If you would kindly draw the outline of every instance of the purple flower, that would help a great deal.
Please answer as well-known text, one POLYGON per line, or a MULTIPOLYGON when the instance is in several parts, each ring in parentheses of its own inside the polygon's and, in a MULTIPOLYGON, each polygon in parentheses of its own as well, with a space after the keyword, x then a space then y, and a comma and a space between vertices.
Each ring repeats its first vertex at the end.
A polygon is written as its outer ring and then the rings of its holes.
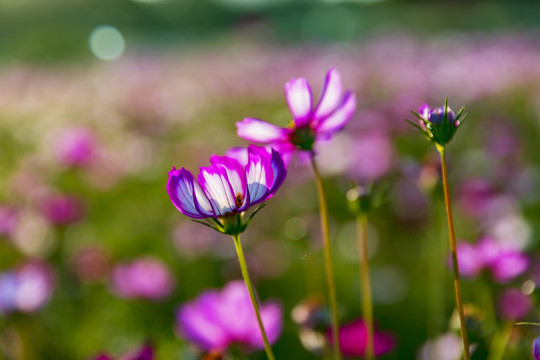
POLYGON ((12 207, 0 205, 0 236, 9 236, 12 232, 15 227, 17 220, 18 216, 18 212, 12 207))
POLYGON ((525 272, 529 265, 529 259, 522 253, 517 250, 511 248, 505 247, 491 238, 484 238, 475 245, 464 242, 458 243, 457 250, 460 272, 463 276, 470 277, 474 277, 479 274, 482 270, 489 270, 494 280, 499 283, 506 283, 525 272))
POLYGON ((533 355, 535 360, 540 360, 540 337, 538 338, 536 338, 533 343, 533 355))
POLYGON ((0 313, 8 313, 12 311, 18 311, 26 313, 34 312, 43 306, 49 299, 54 289, 54 277, 52 269, 46 263, 35 261, 25 263, 17 270, 0 273, 0 313))
POLYGON ((78 221, 82 219, 84 212, 83 206, 80 200, 74 196, 66 195, 49 195, 42 200, 40 204, 41 211, 44 216, 50 223, 58 225, 67 225, 78 221))
POLYGON ((428 105, 424 104, 418 108, 417 112, 412 112, 420 119, 420 126, 419 126, 413 122, 408 121, 419 129, 430 140, 439 146, 443 146, 449 142, 453 137, 455 133, 468 115, 463 115, 463 108, 456 114, 452 111, 448 105, 448 101, 446 100, 445 105, 431 110, 428 105))
MULTIPOLYGON (((239 344, 246 352, 256 349, 263 349, 264 345, 257 321, 255 313, 251 305, 249 294, 245 284, 239 280, 228 283, 221 291, 210 290, 205 292, 193 301, 182 305, 177 312, 177 328, 179 335, 206 351, 223 352, 232 344, 239 344)), ((262 320, 270 343, 275 343, 282 331, 282 311, 280 305, 274 302, 261 303, 260 311, 262 320)))
POLYGON ((55 144, 55 153, 59 162, 67 166, 85 166, 91 163, 95 156, 96 150, 96 140, 93 132, 85 128, 72 128, 63 131, 59 136, 55 144))
POLYGON ((173 279, 170 273, 166 267, 160 260, 150 257, 142 257, 131 262, 117 265, 112 271, 111 280, 112 291, 120 297, 128 299, 135 298, 140 298, 152 300, 161 300, 165 298, 170 294, 174 287, 173 279))
MULTIPOLYGON (((341 326, 339 330, 339 338, 341 353, 346 356, 361 357, 365 356, 367 344, 367 328, 365 323, 361 318, 348 324, 341 326)), ((376 357, 387 353, 391 351, 395 348, 395 340, 392 334, 375 330, 374 333, 374 350, 376 357)), ((333 343, 332 333, 328 333, 330 342, 333 343)))
POLYGON ((340 74, 335 68, 331 68, 328 72, 319 102, 314 107, 312 92, 309 84, 305 78, 291 79, 285 86, 286 99, 293 118, 291 125, 285 129, 258 119, 246 118, 242 121, 237 123, 237 133, 239 137, 258 143, 273 144, 281 153, 289 153, 297 149, 311 151, 316 141, 329 139, 333 134, 343 128, 356 110, 356 97, 350 90, 344 93, 340 74))
POLYGON ((531 298, 523 293, 517 289, 508 289, 503 292, 499 297, 498 302, 498 306, 501 317, 511 320, 517 320, 522 318, 527 315, 533 306, 533 302, 531 298))
POLYGON ((177 209, 184 214, 194 219, 208 218, 221 219, 224 223, 217 222, 220 227, 219 231, 227 233, 239 233, 245 230, 245 224, 241 224, 236 217, 232 228, 227 228, 226 219, 232 219, 231 215, 242 213, 252 206, 271 198, 284 181, 286 174, 286 170, 280 154, 273 149, 270 153, 261 147, 251 145, 248 149, 248 159, 247 164, 241 164, 237 159, 227 156, 212 155, 210 167, 202 167, 196 181, 191 173, 183 167, 179 171, 174 168, 169 174, 167 190, 171 200, 177 209))

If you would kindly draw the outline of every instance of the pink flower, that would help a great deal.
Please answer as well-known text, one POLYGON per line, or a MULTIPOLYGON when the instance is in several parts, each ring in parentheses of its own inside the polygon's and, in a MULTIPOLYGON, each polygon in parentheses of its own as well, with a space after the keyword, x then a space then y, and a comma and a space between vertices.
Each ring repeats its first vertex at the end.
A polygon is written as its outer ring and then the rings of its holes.
POLYGON ((508 289, 503 292, 499 297, 498 302, 498 306, 501 317, 511 320, 517 320, 522 318, 526 316, 533 307, 533 303, 532 299, 528 296, 524 294, 518 289, 508 289))
POLYGON ((55 144, 55 153, 59 162, 66 166, 85 166, 91 163, 95 156, 96 150, 96 140, 93 132, 85 128, 72 128, 63 131, 59 136, 55 144))
MULTIPOLYGON (((361 318, 348 324, 341 326, 339 330, 339 336, 340 348, 343 355, 361 357, 365 356, 367 344, 367 328, 365 323, 361 318)), ((387 332, 380 332, 376 330, 374 332, 374 347, 375 355, 378 356, 385 354, 391 351, 395 348, 395 340, 393 335, 387 332)), ((333 343, 332 333, 328 333, 330 343, 333 343)))
POLYGON ((237 123, 237 132, 238 136, 247 140, 258 143, 269 144, 282 154, 290 153, 297 149, 308 151, 312 151, 316 141, 327 140, 336 132, 342 129, 353 115, 356 109, 356 97, 351 91, 344 92, 340 74, 335 68, 331 68, 328 72, 319 102, 314 106, 311 87, 305 78, 292 78, 285 86, 285 95, 293 120, 289 127, 282 128, 261 120, 252 118, 246 118, 242 121, 237 123))
MULTIPOLYGON (((251 304, 249 294, 245 284, 241 281, 234 281, 227 284, 223 290, 219 291, 211 290, 205 292, 192 302, 184 304, 177 311, 177 325, 179 334, 202 349, 211 352, 220 352, 226 350, 231 344, 240 344, 245 351, 264 348, 262 337, 257 322, 256 316, 251 304)), ((282 332, 282 313, 281 308, 277 303, 267 302, 260 305, 260 314, 270 343, 274 343, 282 332)))
POLYGON ((111 286, 114 293, 120 297, 129 299, 134 298, 140 298, 152 300, 161 300, 167 297, 172 292, 174 285, 172 276, 164 264, 158 259, 150 257, 142 257, 131 262, 122 264, 116 265, 112 272, 111 279, 111 286))
POLYGON ((494 280, 499 283, 506 283, 525 272, 529 265, 529 259, 522 253, 514 249, 506 247, 490 238, 483 238, 476 245, 464 242, 458 243, 457 252, 460 272, 463 276, 470 277, 475 277, 483 270, 488 270, 491 274, 494 280))
POLYGON ((50 223, 58 225, 67 225, 78 221, 82 219, 84 211, 82 202, 76 197, 69 195, 48 195, 41 201, 40 206, 41 211, 44 216, 50 223))

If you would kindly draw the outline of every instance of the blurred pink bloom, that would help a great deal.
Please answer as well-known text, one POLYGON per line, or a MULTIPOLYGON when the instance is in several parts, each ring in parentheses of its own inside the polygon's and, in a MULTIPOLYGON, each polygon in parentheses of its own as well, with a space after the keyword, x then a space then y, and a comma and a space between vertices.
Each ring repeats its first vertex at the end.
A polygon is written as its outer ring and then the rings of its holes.
MULTIPOLYGON (((341 326, 339 330, 339 339, 341 352, 345 356, 363 357, 365 355, 367 343, 367 328, 365 323, 361 318, 348 324, 341 326)), ((380 332, 375 329, 374 336, 374 347, 375 355, 378 356, 391 352, 396 346, 394 336, 388 332, 380 332)), ((332 332, 328 332, 329 339, 330 343, 333 343, 332 332)))
POLYGON ((499 296, 498 303, 498 307, 501 317, 511 320, 517 320, 522 318, 526 316, 533 307, 533 303, 532 299, 528 296, 522 293, 520 290, 512 288, 506 290, 499 296))
POLYGON ((29 261, 16 270, 0 273, 0 313, 8 313, 12 311, 18 311, 26 313, 34 312, 43 306, 48 301, 52 294, 54 289, 54 278, 53 271, 48 264, 37 261, 29 261))
POLYGON ((490 238, 483 238, 476 245, 464 242, 458 243, 457 250, 460 272, 463 276, 470 277, 475 277, 483 270, 488 270, 491 274, 494 280, 499 283, 505 283, 524 273, 527 269, 529 265, 529 260, 526 255, 514 249, 506 247, 490 238))
POLYGON ((76 197, 69 195, 48 195, 41 200, 40 205, 40 210, 43 215, 50 223, 58 225, 67 225, 81 220, 84 214, 84 210, 82 202, 76 197))
POLYGON ((8 206, 0 205, 0 236, 9 236, 12 232, 17 222, 18 214, 16 209, 8 206))
POLYGON ((457 202, 465 213, 470 216, 479 217, 486 215, 490 209, 490 207, 493 203, 493 200, 496 194, 493 188, 489 182, 483 179, 476 178, 474 179, 470 179, 461 184, 458 190, 457 202))
MULTIPOLYGON (((263 349, 264 345, 255 314, 251 304, 248 291, 245 284, 241 281, 234 281, 227 284, 221 291, 211 290, 205 292, 191 302, 182 305, 177 312, 177 327, 179 335, 206 351, 215 351, 220 352, 226 350, 231 344, 240 344, 245 351, 250 351, 254 349, 263 349)), ((274 343, 282 332, 282 313, 280 305, 274 302, 267 302, 260 305, 261 317, 270 343, 274 343)))
POLYGON ((140 298, 152 300, 161 300, 169 296, 174 287, 174 282, 172 276, 166 266, 161 260, 151 257, 142 257, 131 262, 117 265, 114 268, 111 275, 111 284, 112 290, 118 297, 129 299, 136 298, 140 298))
POLYGON ((54 151, 57 158, 60 163, 66 166, 85 166, 89 164, 93 161, 96 151, 96 141, 94 133, 90 130, 86 128, 81 128, 77 127, 64 130, 60 133, 56 142, 54 151))

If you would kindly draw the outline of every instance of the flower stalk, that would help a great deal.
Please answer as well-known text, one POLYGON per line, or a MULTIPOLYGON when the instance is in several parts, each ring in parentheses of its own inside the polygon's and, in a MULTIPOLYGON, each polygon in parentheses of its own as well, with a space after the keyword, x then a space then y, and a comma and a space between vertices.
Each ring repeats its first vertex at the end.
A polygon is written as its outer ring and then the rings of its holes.
POLYGON ((461 331, 461 336, 464 348, 464 360, 470 360, 470 353, 465 321, 464 309, 462 301, 460 275, 458 263, 457 250, 453 218, 450 197, 446 156, 444 145, 437 144, 437 148, 440 154, 441 158, 442 175, 444 192, 444 197, 449 231, 450 243, 452 258, 452 264, 454 280, 454 284, 456 303, 459 315, 461 331))
POLYGON ((357 240, 357 246, 360 264, 360 274, 362 297, 362 305, 363 317, 367 327, 366 358, 367 360, 371 360, 375 359, 374 350, 374 335, 373 316, 372 293, 370 275, 368 251, 367 214, 362 214, 356 216, 357 240))
POLYGON ((252 283, 250 278, 241 243, 239 234, 235 234, 231 236, 233 238, 240 266, 243 278, 249 293, 253 308, 255 312, 263 340, 265 350, 268 360, 276 360, 274 355, 270 344, 261 318, 260 311, 258 303, 252 283))
POLYGON ((334 280, 332 260, 330 238, 329 232, 328 213, 326 199, 320 174, 316 161, 313 155, 311 157, 311 162, 314 173, 319 203, 319 207, 321 232, 323 241, 324 257, 326 273, 330 304, 332 336, 334 340, 333 347, 334 356, 335 360, 342 360, 339 341, 339 327, 338 314, 337 299, 334 280))

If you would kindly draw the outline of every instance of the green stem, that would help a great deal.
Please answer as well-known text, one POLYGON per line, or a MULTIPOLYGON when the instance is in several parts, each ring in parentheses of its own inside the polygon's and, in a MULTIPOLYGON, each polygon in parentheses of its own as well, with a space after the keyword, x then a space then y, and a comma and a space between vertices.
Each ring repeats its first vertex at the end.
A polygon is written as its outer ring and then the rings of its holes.
POLYGON ((454 284, 456 303, 459 315, 461 329, 461 333, 464 349, 464 360, 470 360, 470 353, 467 335, 463 305, 462 301, 460 277, 458 264, 456 240, 453 219, 450 197, 445 149, 444 147, 438 145, 437 147, 440 153, 441 157, 442 176, 447 217, 449 232, 453 268, 454 284))
POLYGON ((255 312, 263 340, 266 354, 269 360, 275 360, 275 357, 272 351, 271 346, 268 340, 260 314, 259 306, 255 294, 253 286, 251 282, 246 263, 241 243, 239 234, 235 234, 237 235, 232 235, 237 253, 244 281, 248 290, 252 304, 253 308, 255 312))
POLYGON ((319 202, 319 206, 321 229, 323 243, 325 264, 330 303, 332 327, 332 333, 334 341, 333 347, 335 360, 342 360, 339 343, 339 327, 338 316, 337 299, 334 280, 330 241, 327 205, 322 182, 319 170, 313 155, 312 154, 311 159, 312 168, 314 172, 319 202))
POLYGON ((491 342, 491 347, 489 353, 489 360, 502 360, 508 343, 510 339, 513 327, 512 322, 508 322, 504 324, 503 328, 496 332, 491 342))
POLYGON ((374 352, 373 314, 372 295, 370 276, 368 250, 367 215, 359 215, 356 220, 357 232, 358 237, 357 241, 360 266, 360 274, 362 294, 362 298, 363 316, 366 323, 367 330, 366 359, 371 360, 375 359, 374 352))

